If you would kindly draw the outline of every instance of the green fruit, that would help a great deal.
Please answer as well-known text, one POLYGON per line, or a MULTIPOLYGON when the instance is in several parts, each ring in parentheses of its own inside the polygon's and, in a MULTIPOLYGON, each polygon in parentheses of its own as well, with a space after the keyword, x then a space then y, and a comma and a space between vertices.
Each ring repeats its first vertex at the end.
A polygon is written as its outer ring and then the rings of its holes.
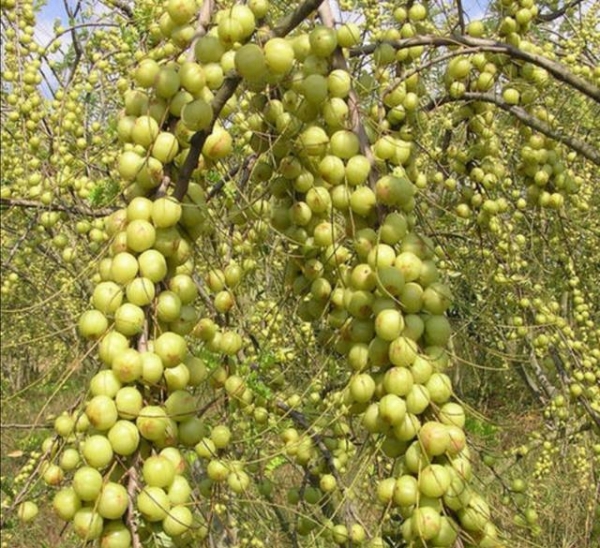
POLYGON ((419 496, 419 491, 417 479, 413 476, 405 474, 396 479, 392 496, 393 504, 406 507, 411 506, 416 504, 419 496))
POLYGON ((139 431, 135 424, 127 420, 118 420, 111 428, 108 432, 107 436, 113 450, 117 454, 123 456, 128 456, 134 453, 138 447, 140 439, 139 431))
POLYGON ((444 454, 448 447, 450 440, 447 427, 442 423, 435 421, 429 421, 424 423, 419 432, 419 439, 425 452, 431 456, 436 456, 444 454))
POLYGON ((420 491, 425 497, 439 498, 443 496, 449 488, 451 481, 451 476, 446 467, 438 464, 432 464, 420 470, 418 482, 420 491))
POLYGON ((141 409, 136 421, 136 424, 141 435, 146 439, 153 441, 159 440, 165 435, 169 422, 166 413, 161 407, 155 406, 146 406, 141 409))
POLYGON ((120 288, 116 283, 110 281, 106 281, 98 284, 94 290, 92 297, 92 303, 95 308, 104 314, 107 315, 113 314, 122 302, 123 294, 120 288))
POLYGON ((132 538, 128 527, 120 521, 113 521, 105 525, 103 529, 100 541, 100 546, 103 548, 128 548, 131 546, 132 538))
POLYGON ((317 26, 309 33, 309 42, 312 53, 320 57, 329 57, 337 47, 337 36, 336 31, 324 26, 317 26))
POLYGON ((288 40, 281 38, 271 38, 264 46, 264 55, 266 64, 269 70, 277 74, 285 74, 291 70, 294 60, 294 51, 292 45, 288 40))
POLYGON ((137 507, 145 519, 151 522, 162 521, 168 514, 171 505, 168 497, 166 493, 162 488, 154 486, 147 486, 138 494, 136 502, 137 507))
POLYGON ((91 507, 83 507, 76 512, 73 518, 73 528, 76 534, 82 539, 87 541, 97 539, 101 537, 103 526, 103 518, 91 507))
POLYGON ((126 230, 127 238, 127 246, 132 250, 139 253, 152 247, 155 241, 156 233, 154 226, 146 220, 142 219, 134 219, 128 223, 126 230))
POLYGON ((441 529, 441 516, 436 510, 430 507, 421 507, 416 508, 411 518, 411 524, 412 532, 415 536, 424 540, 429 540, 438 535, 441 529))
POLYGON ((18 518, 23 522, 29 522, 34 520, 39 512, 38 505, 31 501, 25 501, 18 506, 17 513, 18 518))
POLYGON ((162 524, 164 532, 171 537, 178 537, 190 529, 193 524, 193 516, 191 511, 187 506, 181 505, 176 505, 171 508, 167 516, 163 519, 162 524))
POLYGON ((375 391, 375 382, 371 376, 367 374, 357 374, 351 381, 349 387, 350 393, 354 401, 361 403, 365 403, 371 400, 375 391))
POLYGON ((165 332, 158 337, 154 342, 154 351, 160 358, 165 368, 175 367, 183 361, 187 354, 187 345, 184 338, 181 336, 171 332, 165 332))
POLYGON ((97 395, 90 400, 86 406, 86 414, 93 427, 101 431, 107 430, 114 425, 118 417, 118 415, 115 403, 111 398, 105 395, 97 395))
POLYGON ((97 512, 105 519, 115 520, 123 516, 127 509, 129 500, 129 496, 124 486, 114 482, 107 482, 103 487, 97 502, 97 512))
POLYGON ((90 466, 97 469, 103 469, 112 461, 113 455, 112 447, 109 440, 103 435, 92 435, 85 440, 81 451, 86 463, 90 466))
MULTIPOLYGON (((92 501, 97 498, 101 490, 103 483, 102 475, 94 468, 88 466, 84 466, 75 472, 72 484, 75 495, 82 501, 92 501)), ((72 497, 69 501, 73 502, 72 497)), ((62 495, 66 497, 68 495, 62 495)))
POLYGON ((75 491, 73 487, 69 487, 60 490, 54 496, 52 505, 55 511, 62 520, 71 521, 76 513, 81 507, 81 500, 75 491))
POLYGON ((143 466, 142 472, 145 483, 150 486, 157 487, 167 487, 172 483, 175 476, 175 468, 170 460, 165 457, 159 455, 157 456, 151 456, 146 459, 143 466))

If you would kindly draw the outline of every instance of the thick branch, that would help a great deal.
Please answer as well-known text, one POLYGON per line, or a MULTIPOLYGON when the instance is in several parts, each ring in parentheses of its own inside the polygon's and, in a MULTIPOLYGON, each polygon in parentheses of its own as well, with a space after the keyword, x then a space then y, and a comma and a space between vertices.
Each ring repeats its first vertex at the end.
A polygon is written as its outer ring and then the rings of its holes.
POLYGON ((134 505, 133 501, 135 500, 137 489, 138 491, 137 462, 140 456, 136 455, 135 461, 128 471, 129 477, 127 486, 128 500, 128 506, 125 520, 131 534, 133 548, 141 548, 141 542, 139 537, 134 505))
POLYGON ((215 96, 211 104, 213 111, 213 118, 209 127, 204 130, 195 133, 191 139, 191 145, 188 154, 179 174, 173 196, 181 202, 187 191, 191 175, 197 166, 203 146, 207 138, 211 133, 221 111, 226 102, 234 93, 237 87, 241 81, 241 77, 234 73, 228 76, 215 96))
POLYGON ((274 27, 271 34, 275 37, 284 37, 307 18, 308 16, 320 6, 323 0, 308 0, 303 3, 293 12, 282 18, 274 27))
POLYGON ((447 103, 459 101, 480 101, 492 103, 509 113, 528 126, 545 135, 568 146, 581 155, 597 165, 600 165, 600 152, 594 147, 575 137, 560 133, 548 124, 533 116, 520 107, 507 104, 502 98, 492 93, 465 92, 460 98, 455 98, 447 96, 432 100, 425 108, 425 110, 432 110, 447 103))
MULTIPOLYGON (((438 47, 462 45, 486 51, 504 54, 510 57, 532 63, 543 68, 557 79, 569 85, 600 104, 600 88, 589 82, 567 71, 563 65, 540 55, 527 52, 508 44, 491 40, 464 36, 455 36, 449 37, 430 35, 423 35, 406 39, 386 42, 398 50, 420 45, 438 47)), ((378 44, 369 44, 364 46, 353 48, 349 51, 351 56, 357 56, 374 52, 378 44)))

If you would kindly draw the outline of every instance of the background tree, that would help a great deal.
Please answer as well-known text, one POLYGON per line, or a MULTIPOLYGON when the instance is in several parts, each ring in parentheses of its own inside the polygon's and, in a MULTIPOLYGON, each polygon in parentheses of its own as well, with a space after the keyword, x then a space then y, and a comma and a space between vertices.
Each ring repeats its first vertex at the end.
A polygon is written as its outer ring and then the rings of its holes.
MULTIPOLYGON (((598 15, 587 2, 497 2, 477 21, 460 2, 405 3, 309 1, 286 4, 255 0, 242 4, 170 0, 166 2, 64 3, 68 26, 55 26, 53 39, 39 44, 33 3, 2 1, 2 315, 3 446, 14 450, 2 459, 25 459, 2 478, 4 529, 36 517, 36 500, 51 495, 55 513, 72 526, 60 532, 61 545, 142 546, 332 546, 593 546, 598 540, 600 428, 598 293, 600 270, 597 181, 599 159, 598 15), (43 443, 36 431, 54 428, 43 443)), ((9 542, 30 546, 32 537, 16 528, 9 542)))

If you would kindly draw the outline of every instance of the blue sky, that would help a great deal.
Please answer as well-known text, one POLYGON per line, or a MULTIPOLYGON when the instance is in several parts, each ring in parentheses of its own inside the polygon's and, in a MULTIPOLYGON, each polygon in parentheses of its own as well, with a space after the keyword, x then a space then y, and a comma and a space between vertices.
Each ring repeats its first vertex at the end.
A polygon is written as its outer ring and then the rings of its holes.
POLYGON ((39 43, 46 45, 54 35, 53 29, 54 21, 57 19, 61 20, 61 24, 66 25, 67 18, 64 6, 62 0, 48 0, 46 5, 43 6, 37 17, 36 31, 39 43))

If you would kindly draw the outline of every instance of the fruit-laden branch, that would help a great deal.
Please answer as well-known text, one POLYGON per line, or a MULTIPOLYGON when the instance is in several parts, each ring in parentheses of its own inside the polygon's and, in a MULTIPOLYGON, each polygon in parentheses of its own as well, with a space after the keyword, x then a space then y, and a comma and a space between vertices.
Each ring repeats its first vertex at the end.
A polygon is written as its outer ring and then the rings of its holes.
MULTIPOLYGON (((203 145, 210 134, 225 104, 234 93, 242 78, 234 72, 226 77, 224 82, 211 103, 213 118, 208 128, 195 133, 191 139, 191 144, 188 154, 179 174, 173 196, 181 201, 187 192, 188 186, 193 172, 197 167, 203 145)), ((282 37, 286 35, 297 26, 311 13, 316 10, 323 0, 308 0, 303 3, 293 12, 282 19, 273 29, 270 36, 277 37, 282 37)))
POLYGON ((575 137, 563 134, 554 129, 548 124, 533 116, 520 107, 507 104, 501 97, 491 93, 467 92, 458 98, 444 96, 433 100, 423 108, 426 110, 432 110, 447 103, 459 101, 480 101, 492 103, 509 113, 528 126, 553 139, 566 145, 595 164, 600 166, 600 152, 594 147, 575 137))
POLYGON ((197 167, 202 149, 207 138, 211 133, 221 111, 224 105, 234 93, 242 79, 235 73, 228 75, 211 103, 213 113, 213 117, 209 127, 194 134, 191 139, 191 145, 188 154, 179 174, 173 195, 177 200, 181 201, 187 192, 192 173, 197 167))
POLYGON ((537 359, 533 345, 531 341, 527 339, 527 342, 530 348, 530 358, 529 362, 539 384, 537 387, 530 378, 524 366, 519 366, 519 373, 523 376, 525 381, 528 385, 540 403, 544 404, 545 403, 556 395, 557 391, 556 387, 551 383, 537 359), (540 386, 545 395, 545 397, 539 392, 540 386))
MULTIPOLYGON (((369 161, 372 168, 369 174, 369 183, 371 188, 375 191, 375 185, 378 178, 375 166, 375 158, 371 148, 366 130, 361 118, 360 109, 360 98, 352 85, 348 94, 348 106, 352 131, 358 136, 360 151, 369 161)), ((319 16, 324 25, 334 29, 335 24, 333 14, 328 0, 325 0, 318 9, 319 16)), ((349 73, 349 68, 346 60, 339 46, 335 51, 332 62, 334 68, 342 70, 349 73)), ((383 210, 381 205, 378 205, 378 212, 379 220, 383 221, 383 210)))
MULTIPOLYGON (((563 383, 567 386, 571 381, 568 374, 561 357, 555 347, 550 347, 549 352, 550 356, 559 375, 563 383)), ((587 413, 599 429, 600 427, 600 414, 592 408, 587 398, 583 397, 580 400, 587 413)))
MULTIPOLYGON (((557 429, 551 432, 547 438, 541 437, 529 442, 526 446, 528 454, 538 448, 548 441, 556 441, 560 435, 564 435, 564 438, 568 441, 574 440, 578 435, 591 429, 591 424, 587 422, 574 429, 570 430, 557 429)), ((504 481, 503 478, 508 471, 520 460, 524 457, 523 453, 517 451, 504 461, 502 465, 497 469, 492 466, 488 466, 493 475, 482 482, 484 486, 490 485, 496 480, 504 481)))
MULTIPOLYGON (((291 418, 293 422, 306 431, 319 450, 328 467, 331 474, 335 477, 337 484, 344 496, 345 495, 344 483, 337 469, 333 460, 333 456, 325 444, 323 437, 318 433, 314 429, 304 414, 292 408, 282 401, 277 401, 275 406, 291 418)), ((358 523, 362 523, 349 498, 345 496, 343 497, 347 504, 346 510, 358 523)))
MULTIPOLYGON (((439 47, 460 45, 491 52, 504 54, 510 57, 529 62, 543 68, 557 79, 569 85, 600 104, 600 88, 589 82, 567 71, 563 65, 537 54, 527 52, 508 44, 491 40, 458 35, 450 37, 428 35, 424 35, 401 40, 385 41, 396 49, 403 49, 415 46, 428 46, 439 47)), ((373 53, 379 44, 369 44, 364 46, 357 47, 350 49, 350 56, 358 56, 373 53)))
POLYGON ((575 7, 583 2, 583 0, 573 0, 564 4, 563 7, 555 11, 546 13, 539 13, 536 18, 537 20, 545 22, 551 22, 565 14, 571 8, 575 7))
POLYGON ((32 230, 36 220, 34 217, 29 223, 27 227, 15 243, 10 252, 6 261, 3 261, 3 269, 10 266, 15 255, 18 250, 23 242, 29 238, 30 231, 32 230))
POLYGON ((28 208, 39 209, 45 211, 60 211, 94 217, 104 217, 116 211, 116 208, 108 208, 94 209, 84 206, 68 205, 57 203, 53 203, 46 205, 36 201, 22 199, 0 198, 0 210, 6 207, 28 208))
POLYGON ((195 45, 199 38, 203 37, 206 33, 206 30, 210 22, 215 5, 214 0, 204 0, 201 7, 198 18, 196 30, 188 51, 188 61, 194 61, 194 55, 195 45))

